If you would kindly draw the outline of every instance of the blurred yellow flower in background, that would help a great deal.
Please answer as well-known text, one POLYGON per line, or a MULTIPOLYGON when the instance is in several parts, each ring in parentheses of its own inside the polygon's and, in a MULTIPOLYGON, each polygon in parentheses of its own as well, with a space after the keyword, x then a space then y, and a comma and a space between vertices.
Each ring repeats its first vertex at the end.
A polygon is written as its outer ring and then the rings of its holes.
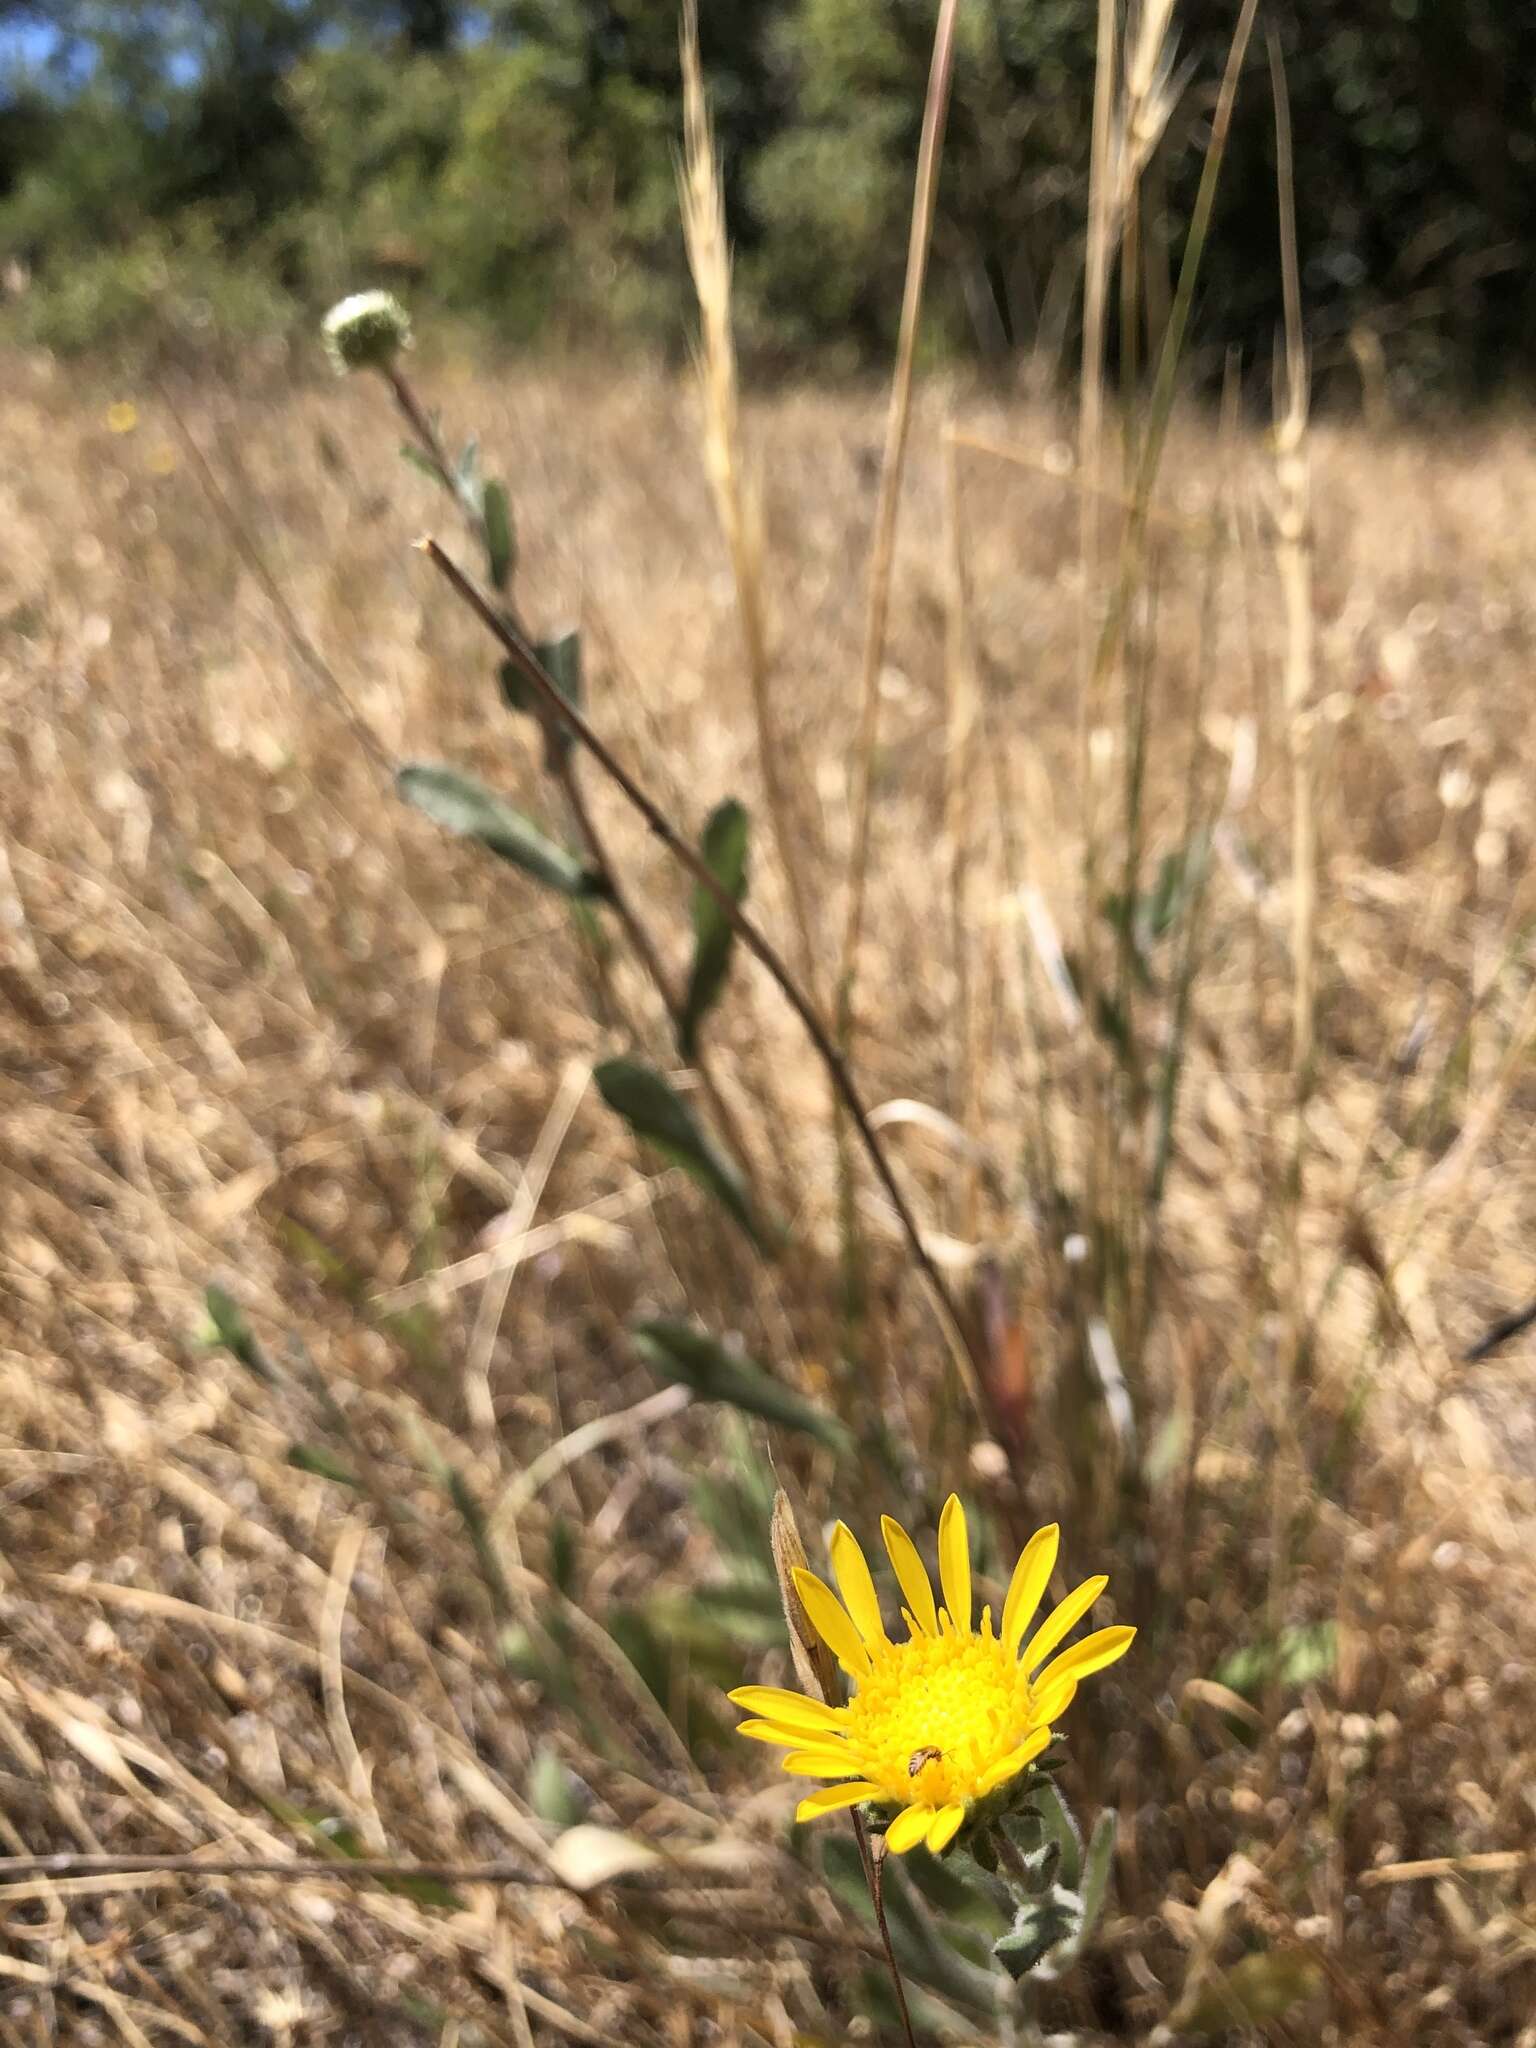
POLYGON ((989 1606, 974 1629, 969 1539, 962 1504, 952 1494, 940 1516, 939 1545, 942 1608, 912 1538, 891 1517, 881 1518, 885 1545, 906 1602, 907 1641, 894 1644, 886 1633, 867 1559, 849 1527, 839 1522, 830 1543, 831 1561, 841 1599, 810 1570, 795 1568, 793 1582, 810 1622, 854 1684, 854 1695, 841 1707, 775 1687, 747 1686, 731 1692, 731 1701, 751 1715, 738 1732, 791 1750, 782 1767, 791 1774, 834 1781, 801 1801, 795 1817, 802 1822, 867 1801, 900 1807, 885 1832, 888 1849, 901 1854, 923 1841, 936 1854, 952 1841, 974 1803, 999 1790, 1041 1755, 1082 1680, 1123 1656, 1136 1632, 1129 1626, 1106 1627, 1051 1656, 1108 1585, 1105 1576, 1090 1578, 1071 1592, 1028 1639, 1024 1639, 1056 1564, 1060 1529, 1053 1524, 1034 1534, 1016 1563, 997 1630, 989 1606))
POLYGON ((105 424, 112 433, 122 435, 134 431, 138 424, 139 418, 137 407, 131 400, 120 400, 108 406, 105 415, 105 424))

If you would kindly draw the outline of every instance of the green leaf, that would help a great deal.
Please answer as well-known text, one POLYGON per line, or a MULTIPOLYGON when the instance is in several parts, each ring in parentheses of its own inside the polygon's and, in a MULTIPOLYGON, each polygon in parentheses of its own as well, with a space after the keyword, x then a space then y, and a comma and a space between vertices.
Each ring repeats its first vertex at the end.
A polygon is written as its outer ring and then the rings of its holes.
POLYGON ((664 1712, 671 1716, 675 1705, 673 1661, 676 1645, 662 1640, 647 1614, 641 1609, 626 1605, 610 1608, 604 1618, 605 1629, 664 1712))
POLYGON ((1237 2029, 1257 2027, 1282 2019, 1294 2006, 1319 1996, 1327 1983, 1320 1964, 1302 1951, 1281 1949, 1247 1955, 1226 1970, 1216 1972, 1186 2007, 1182 2004, 1172 2017, 1177 2032, 1204 2036, 1227 2035, 1237 2029))
POLYGON ((204 1289, 204 1302, 209 1322, 203 1338, 210 1348, 225 1348, 249 1371, 268 1384, 277 1384, 280 1376, 246 1321, 243 1311, 227 1291, 216 1283, 210 1283, 204 1289))
POLYGON ((445 1465, 440 1473, 441 1482, 464 1523, 483 1579, 498 1614, 505 1614, 512 1606, 511 1596, 489 1521, 482 1505, 461 1470, 456 1465, 445 1465))
POLYGON ((1080 1828, 1052 1778, 1044 1778, 1033 1789, 1026 1811, 1038 1816, 1046 1842, 1054 1846, 1058 1854, 1060 1881, 1070 1890, 1076 1891, 1082 1875, 1083 1844, 1080 1828))
POLYGON ((631 1334, 640 1357, 660 1379, 689 1386, 700 1399, 721 1402, 792 1429, 808 1432, 836 1451, 847 1451, 851 1445, 850 1434, 840 1422, 781 1384, 751 1359, 727 1349, 722 1343, 690 1323, 659 1318, 633 1326, 631 1334))
POLYGON ((527 1788, 528 1803, 539 1819, 563 1829, 574 1825, 582 1819, 587 1804, 579 1782, 547 1742, 536 1750, 528 1775, 527 1788))
POLYGON ((1249 1699, 1256 1698, 1274 1676, 1288 1688, 1298 1688, 1332 1676, 1337 1656, 1337 1630, 1331 1618, 1311 1624, 1287 1627, 1278 1636, 1238 1650, 1223 1661, 1214 1674, 1218 1682, 1249 1699))
POLYGON ((1019 1908, 1013 1928, 995 1943, 992 1953, 1014 1981, 1018 1983, 1039 1967, 1052 1950, 1071 1937, 1077 1922, 1074 1895, 1057 1887, 1041 1898, 1028 1902, 1019 1908))
MULTIPOLYGON (((384 1890, 416 1901, 456 1911, 463 1911, 463 1902, 449 1886, 437 1878, 402 1875, 375 1879, 384 1890)), ((300 1818, 316 1842, 344 1860, 364 1860, 371 1854, 354 1828, 348 1823, 336 1818, 325 1818, 315 1822, 307 1815, 300 1818)))
POLYGON ((443 480, 435 465, 413 443, 405 442, 400 444, 399 453, 401 458, 431 481, 435 485, 441 488, 443 480))
POLYGON ((629 1124, 632 1130, 719 1200, 761 1251, 766 1247, 738 1170, 698 1124, 688 1106, 666 1080, 652 1068, 628 1058, 614 1058, 600 1064, 593 1073, 603 1100, 629 1124))
POLYGON ((313 1271, 319 1279, 356 1307, 366 1302, 367 1284, 362 1274, 314 1233, 296 1219, 285 1215, 278 1220, 277 1232, 289 1250, 313 1271))
POLYGON ((1111 1874, 1116 1833, 1116 1818, 1113 1811, 1100 1812, 1091 1835, 1084 1861, 1082 1893, 1083 1903, 1083 1943, 1090 1939, 1104 1906, 1111 1874))
POLYGON ((572 628, 551 639, 534 643, 534 652, 564 698, 578 710, 583 702, 584 687, 581 636, 578 629, 572 628))
MULTIPOLYGON (((692 910, 695 939, 694 955, 678 1032, 678 1044, 683 1057, 691 1061, 696 1057, 699 1026, 719 997, 727 978, 736 932, 717 898, 702 884, 695 885, 692 910)), ((746 808, 733 797, 718 805, 707 820, 700 846, 704 862, 736 903, 740 903, 746 895, 750 820, 746 808)))
POLYGON ((466 504, 477 511, 480 487, 479 445, 477 436, 472 435, 463 448, 456 470, 457 483, 460 495, 466 504))
POLYGON ((576 1530, 568 1516, 557 1514, 552 1521, 549 1532, 548 1571, 549 1580, 561 1594, 568 1598, 574 1597, 578 1542, 576 1530))
MULTIPOLYGON (((532 652, 566 701, 579 709, 583 700, 583 675, 580 631, 573 628, 550 639, 534 643, 532 652)), ((537 701, 519 665, 509 659, 500 664, 498 674, 503 698, 510 708, 523 713, 532 713, 538 709, 537 701)), ((572 738, 568 730, 550 717, 545 722, 559 760, 571 746, 572 738)))
POLYGON ((515 546, 508 498, 505 486, 498 481, 492 480, 485 483, 482 495, 482 521, 490 582, 497 591, 504 592, 507 588, 515 558, 515 546))
POLYGON ((295 1441, 288 1449, 285 1462, 292 1468, 356 1489, 359 1485, 358 1477, 321 1447, 295 1441))
POLYGON ((472 778, 448 767, 413 762, 397 771, 397 789, 404 798, 453 833, 475 839, 540 882, 567 895, 581 899, 606 893, 602 879, 547 837, 526 816, 472 778))

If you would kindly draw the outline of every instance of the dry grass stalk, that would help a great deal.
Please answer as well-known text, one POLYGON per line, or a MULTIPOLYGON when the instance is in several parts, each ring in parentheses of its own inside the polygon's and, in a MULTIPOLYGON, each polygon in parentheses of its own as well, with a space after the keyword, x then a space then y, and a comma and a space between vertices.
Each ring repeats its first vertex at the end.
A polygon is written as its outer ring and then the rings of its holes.
POLYGON ((797 775, 789 742, 777 722, 765 610, 765 572, 760 478, 747 455, 741 425, 731 305, 731 263, 721 182, 699 50, 697 0, 685 0, 680 31, 686 149, 679 184, 685 241, 701 319, 701 341, 697 353, 698 382, 703 406, 706 467, 730 560, 756 729, 758 755, 776 854, 786 882, 795 933, 798 972, 813 988, 817 983, 815 937, 803 869, 812 822, 791 803, 797 775))
MULTIPOLYGON (((654 1591, 690 1601, 723 1568, 685 1489, 731 1473, 710 1410, 670 1415, 621 1334, 654 1294, 698 1303, 763 1357, 788 1362, 697 1229, 697 1201, 678 1174, 636 1186, 622 1142, 589 1096, 554 1159, 488 1367, 498 1429, 474 1434, 455 1378, 473 1327, 487 1218, 505 1212, 535 1151, 569 1063, 602 1044, 566 918, 381 800, 329 691, 312 690, 251 574, 181 467, 160 476, 150 417, 108 442, 99 413, 118 390, 6 362, 10 547, 0 568, 0 1849, 282 1861, 314 1846, 272 1804, 364 1819, 337 1769, 323 1598, 340 1529, 369 1500, 393 1504, 346 1608, 344 1705, 400 1864, 547 1867, 529 1773, 546 1748, 587 1791, 590 1820, 665 1852, 751 1839, 757 1901, 626 1880, 584 1905, 512 1884, 458 1914, 326 1874, 5 1899, 0 1973, 16 2039, 70 2038, 113 2021, 101 1991, 152 2041, 268 2038, 263 2000, 295 1992, 315 2034, 395 2038, 405 1998, 437 2007, 445 2037, 603 2039, 629 2048, 847 2030, 857 1968, 880 1953, 777 1845, 786 1793, 762 1758, 706 1754, 713 1809, 603 1655, 573 1629, 575 1705, 503 1664, 461 1527, 411 1451, 413 1421, 459 1457, 490 1508, 519 1604, 555 1610, 551 1562, 562 1529, 578 1535, 569 1598, 594 1626, 654 1591), (296 1371, 280 1386, 197 1346, 198 1289, 211 1267, 234 1274, 251 1319, 281 1363, 299 1335, 378 1479, 365 1495, 285 1462, 292 1446, 330 1445, 296 1371), (314 1233, 335 1267, 295 1259, 286 1226, 314 1233)), ((1536 440, 1518 415, 1450 436, 1311 428, 1320 675, 1345 703, 1328 768, 1330 1056, 1315 1066, 1304 1248, 1313 1274, 1363 1209, 1419 1339, 1385 1314, 1368 1272, 1314 1289, 1312 1344, 1360 1375, 1352 1452, 1303 1408, 1278 1414, 1267 1083, 1288 1070, 1287 774, 1259 775, 1225 823, 1250 864, 1218 871, 1203 949, 1148 1358, 1172 1471, 1104 1563, 1128 1581, 1139 1564, 1159 1620, 1104 1733, 1121 1814, 1112 1933, 1041 2029, 1144 2040, 1168 2023, 1196 1945, 1201 1893, 1239 1854, 1272 1888, 1236 1900, 1215 1965, 1311 1942, 1360 1988, 1271 2032, 1457 2048, 1516 2038, 1529 2023, 1536 1370, 1528 1336, 1469 1372, 1449 1365, 1500 1307, 1529 1299, 1536 1185, 1530 1172, 1528 875, 1536 826, 1530 591, 1536 440), (1251 1741, 1214 1704, 1169 1713, 1184 1677, 1262 1653, 1275 1441, 1295 1482, 1283 1642, 1304 1647, 1333 1620, 1329 1655, 1276 1705, 1244 1686, 1251 1741), (1492 846, 1468 892, 1436 781, 1465 761, 1492 846), (1464 1003, 1475 1004, 1500 1113, 1463 1076, 1464 1003), (1455 1199, 1418 1205, 1428 1171, 1456 1158, 1455 1199)), ((715 511, 675 449, 694 400, 646 370, 464 365, 454 404, 520 472, 539 473, 585 559, 574 564, 533 521, 525 573, 552 603, 590 595, 624 620, 629 658, 594 664, 593 703, 623 759, 646 760, 670 795, 714 787, 752 739, 746 704, 702 719, 715 511)), ((227 394, 187 381, 181 403, 207 448, 221 415, 247 451, 241 511, 284 567, 289 598, 390 757, 430 749, 538 804, 536 774, 483 694, 484 650, 455 607, 423 602, 393 520, 400 471, 376 405, 305 383, 227 394), (318 452, 341 410, 356 460, 341 482, 318 452)), ((1057 482, 978 462, 965 475, 965 556, 999 852, 1013 889, 1037 879, 1013 850, 1071 869, 1076 539, 1057 482)), ((942 576, 893 618, 890 658, 915 680, 891 705, 888 856, 870 866, 866 986, 871 1097, 945 1101, 948 1013, 930 971, 946 940, 931 851, 945 812, 942 576)), ((1059 1368, 1069 1311, 1051 1290, 1033 1161, 1079 1144, 1072 1033, 996 906, 1006 1009, 974 1136, 1007 1165, 1030 1155, 1008 1250, 1027 1279, 1018 1302, 1041 1376, 1059 1368)), ((858 392, 768 394, 762 401, 787 501, 785 576, 850 558, 868 530, 848 448, 879 434, 883 407, 858 392)), ((763 977, 750 973, 722 1016, 722 1057, 761 1045, 793 1125, 807 1241, 832 1244, 820 1069, 763 977)), ((1160 558, 1159 653, 1171 750, 1153 746, 1147 795, 1153 852, 1173 843, 1204 636, 1198 553, 1171 542, 1160 558)), ((1214 600, 1221 648, 1200 724, 1220 760, 1286 651, 1284 611, 1269 580, 1214 600)), ((854 709, 824 678, 857 670, 863 609, 836 588, 785 653, 782 689, 818 754, 836 758, 854 709)), ((925 1306, 889 1308, 893 1380, 923 1446, 944 1386, 925 1306)), ((1192 410, 1167 449, 1196 514, 1216 475, 1259 461, 1258 440, 1223 441, 1192 410)), ((892 1501, 884 1469, 861 1463, 852 1513, 817 1461, 795 1465, 805 1515, 866 1519, 892 1501)), ((666 855, 594 779, 615 860, 674 905, 666 855)), ((1067 1499, 1065 1467, 1043 1400, 1024 1463, 1041 1520, 1067 1499)), ((1000 441, 1044 447, 1060 430, 1016 395, 987 401, 1000 441)), ((932 532, 943 517, 941 451, 915 434, 909 486, 932 532)), ((919 1136, 904 1156, 914 1192, 936 1214, 954 1172, 919 1136)), ((788 1653, 742 1651, 741 1675, 788 1681, 788 1653)), ((992 1504, 982 1462, 938 1471, 992 1504)))
POLYGON ((1176 0, 1143 0, 1126 44, 1122 97, 1118 125, 1115 205, 1123 220, 1134 206, 1140 181, 1164 133, 1177 97, 1173 89, 1171 30, 1176 0))
POLYGON ((870 852, 873 783, 879 734, 881 668, 884 660, 904 464, 911 421, 913 378, 950 96, 958 0, 941 0, 923 114, 896 360, 890 396, 875 521, 859 679, 859 720, 850 769, 852 818, 848 901, 838 978, 839 1035, 845 1044, 851 1040, 859 949, 863 933, 870 852))
POLYGON ((1285 319, 1284 377, 1275 430, 1275 555, 1286 620, 1283 693, 1292 770, 1293 806, 1292 880, 1293 1016, 1292 1056, 1299 1095, 1304 1096, 1314 1048, 1318 859, 1314 760, 1315 708, 1310 467, 1308 448, 1309 377, 1306 346, 1302 330, 1294 196, 1294 166, 1283 61, 1272 37, 1269 52, 1274 89, 1285 319))
MULTIPOLYGON (((958 447, 952 427, 944 436, 946 557, 945 604, 945 806, 952 968, 955 980, 952 1051, 953 1093, 950 1107, 964 1133, 980 1128, 980 1072, 973 962, 975 844, 984 795, 978 764, 982 719, 972 631, 958 447)), ((959 1228, 963 1239, 974 1241, 978 1231, 979 1167, 974 1156, 967 1159, 959 1228)))

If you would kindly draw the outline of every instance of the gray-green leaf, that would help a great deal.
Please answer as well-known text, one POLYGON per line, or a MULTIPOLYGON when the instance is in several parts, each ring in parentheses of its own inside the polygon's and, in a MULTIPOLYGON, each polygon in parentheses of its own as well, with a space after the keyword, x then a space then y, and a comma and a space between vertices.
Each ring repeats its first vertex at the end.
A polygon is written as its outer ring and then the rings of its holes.
POLYGON ((764 1242, 740 1173, 698 1124, 688 1106, 666 1080, 653 1069, 627 1057, 604 1061, 593 1072, 603 1099, 645 1140, 717 1198, 761 1250, 764 1242))
POLYGON ((473 838, 547 886, 578 899, 606 894, 604 880, 544 835, 523 813, 470 777, 445 766, 417 763, 404 766, 397 775, 399 794, 451 832, 473 838))
MULTIPOLYGON (((717 897, 701 883, 694 887, 692 912, 695 937, 694 955, 678 1030, 679 1049, 686 1060, 696 1057, 699 1027, 725 986, 736 932, 717 897)), ((701 854, 707 866, 735 902, 739 903, 746 897, 750 818, 744 806, 732 797, 716 807, 707 821, 701 841, 701 854)))
POLYGON ((727 1349, 721 1342, 691 1323, 658 1318, 635 1325, 630 1332, 641 1359, 662 1380, 686 1385, 702 1400, 718 1401, 790 1428, 810 1433, 835 1450, 847 1451, 851 1437, 841 1423, 781 1383, 750 1358, 727 1349))

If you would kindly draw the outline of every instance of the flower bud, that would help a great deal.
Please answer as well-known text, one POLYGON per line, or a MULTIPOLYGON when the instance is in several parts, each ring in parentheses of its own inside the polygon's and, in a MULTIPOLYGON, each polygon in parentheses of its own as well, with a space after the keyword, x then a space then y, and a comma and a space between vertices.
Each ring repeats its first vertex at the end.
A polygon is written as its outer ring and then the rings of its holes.
POLYGON ((411 346, 410 320, 404 308, 393 295, 380 289, 352 294, 336 304, 323 319, 322 331, 327 351, 338 375, 365 368, 385 369, 400 351, 411 346))

